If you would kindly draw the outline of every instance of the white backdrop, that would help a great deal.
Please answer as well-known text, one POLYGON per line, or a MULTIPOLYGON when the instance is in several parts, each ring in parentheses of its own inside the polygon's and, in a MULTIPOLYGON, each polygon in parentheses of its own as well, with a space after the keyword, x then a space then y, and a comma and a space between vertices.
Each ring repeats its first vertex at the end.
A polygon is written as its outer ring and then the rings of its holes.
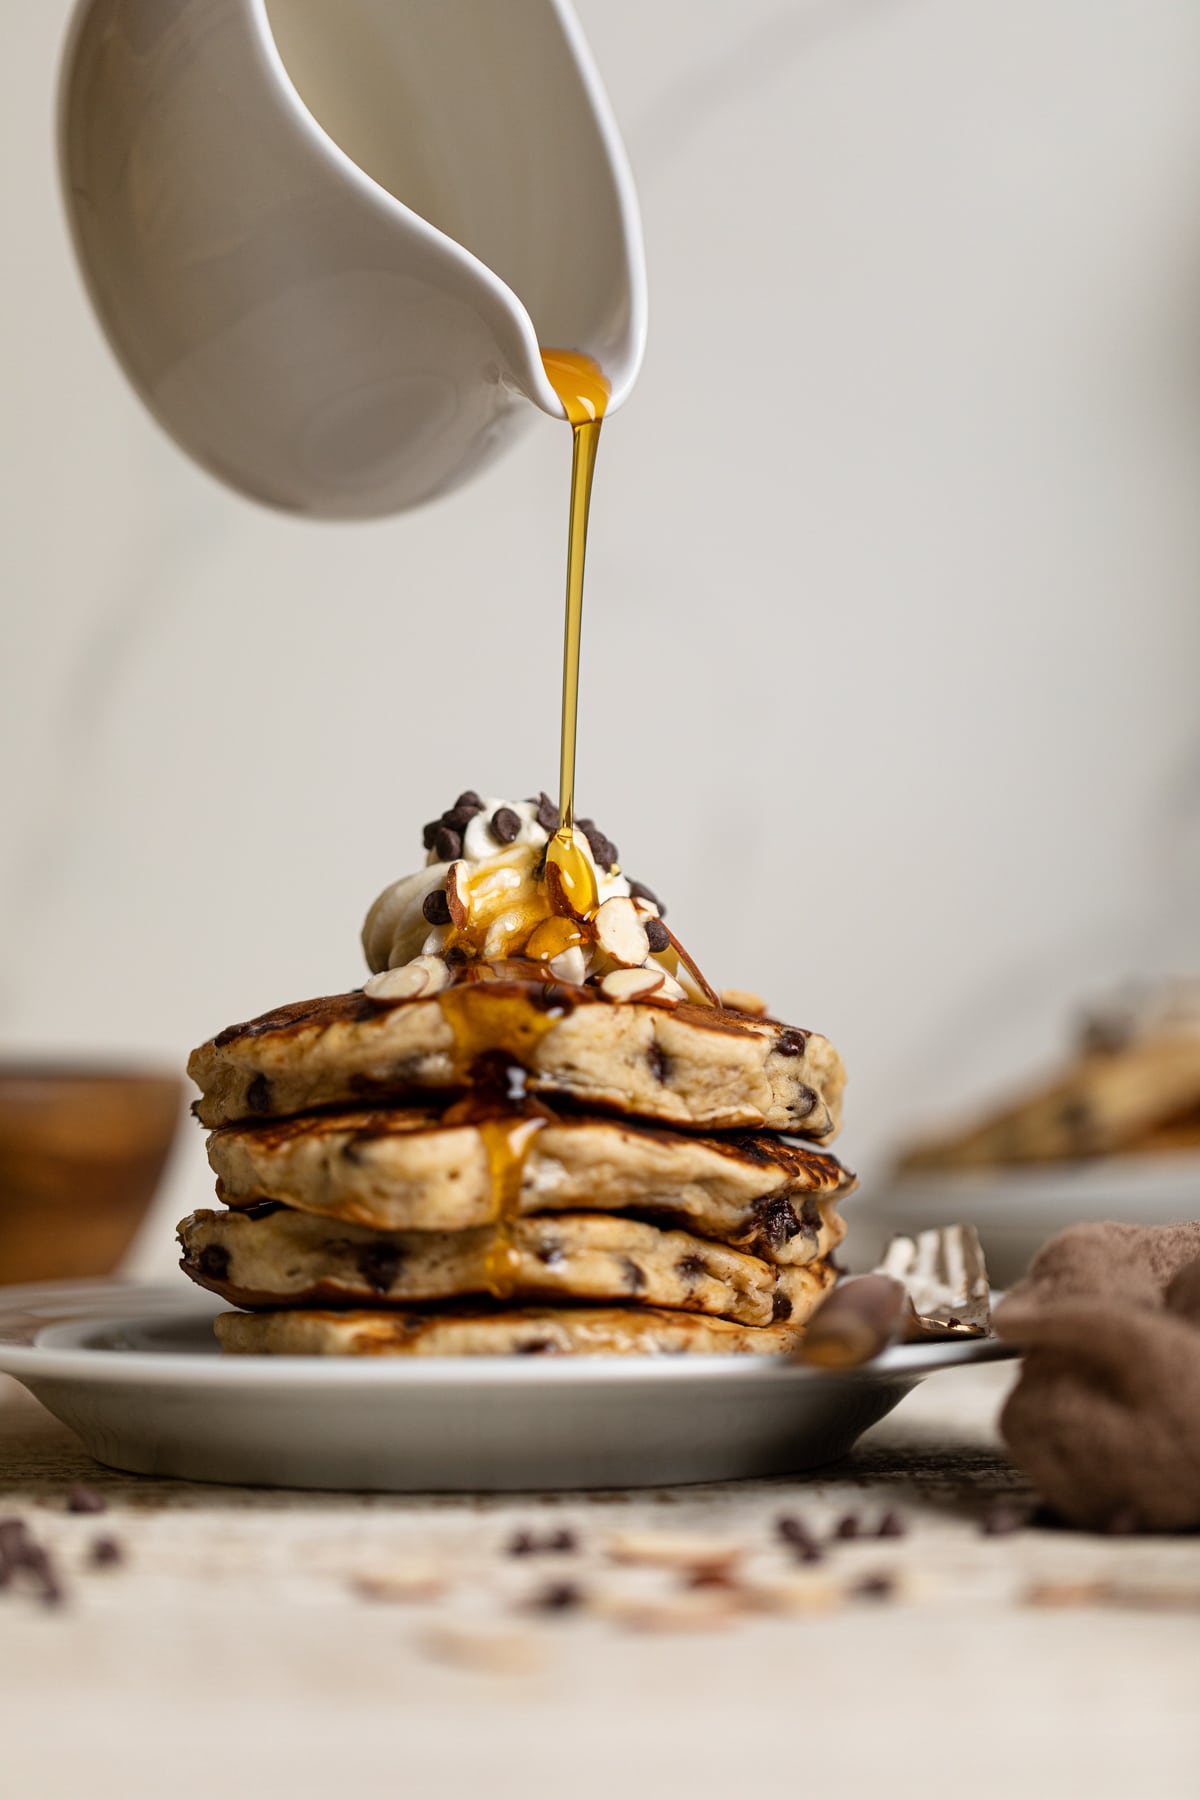
MULTIPOLYGON (((638 393, 605 434, 593 507, 579 793, 717 981, 761 990, 784 1015, 833 1035, 852 1071, 845 1153, 871 1176, 910 1119, 924 1123, 1053 1053, 1079 997, 1129 971, 1200 964, 1200 604, 1200 10, 1189 0, 581 0, 639 180, 651 264, 651 341, 638 393)), ((68 0, 7 0, 0 32, 3 103, 6 575, 3 627, 0 1039, 7 1051, 71 1049, 178 1064, 194 1042, 235 1017, 362 978, 356 932, 375 891, 419 858, 419 825, 467 784, 520 794, 554 784, 568 441, 541 419, 503 466, 445 502, 385 525, 315 527, 253 510, 183 462, 128 393, 88 311, 65 238, 52 167, 51 90, 68 0)), ((167 1266, 173 1217, 208 1191, 198 1131, 188 1133, 141 1260, 167 1266)))

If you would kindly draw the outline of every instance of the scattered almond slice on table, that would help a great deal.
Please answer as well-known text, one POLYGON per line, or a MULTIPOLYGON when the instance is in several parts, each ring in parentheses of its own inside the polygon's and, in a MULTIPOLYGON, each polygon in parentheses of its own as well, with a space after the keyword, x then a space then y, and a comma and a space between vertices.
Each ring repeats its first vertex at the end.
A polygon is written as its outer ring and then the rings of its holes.
POLYGON ((368 1600, 392 1603, 414 1603, 440 1598, 451 1584, 444 1568, 432 1562, 415 1559, 410 1561, 390 1563, 353 1575, 350 1580, 351 1589, 360 1597, 368 1600))
POLYGON ((746 1547, 728 1540, 688 1534, 625 1532, 610 1537, 604 1547, 608 1559, 618 1563, 697 1573, 730 1572, 744 1559, 746 1547))
POLYGON ((542 1639, 530 1632, 503 1628, 470 1626, 445 1623, 432 1626, 422 1635, 420 1642, 425 1651, 436 1660, 464 1669, 485 1673, 521 1675, 538 1673, 545 1665, 545 1645, 542 1639))

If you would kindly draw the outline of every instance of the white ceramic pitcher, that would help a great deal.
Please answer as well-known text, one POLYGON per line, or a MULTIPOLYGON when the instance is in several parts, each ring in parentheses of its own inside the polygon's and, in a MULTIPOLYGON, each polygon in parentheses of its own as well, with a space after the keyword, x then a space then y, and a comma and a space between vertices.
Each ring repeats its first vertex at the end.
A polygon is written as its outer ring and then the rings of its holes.
POLYGON ((643 250, 633 180, 600 81, 567 0, 80 0, 66 47, 60 101, 60 151, 65 198, 76 248, 96 310, 124 370, 156 417, 197 460, 248 496, 315 517, 385 516, 457 485, 507 442, 533 403, 558 419, 565 415, 542 369, 538 345, 588 352, 612 380, 611 409, 625 400, 640 366, 647 320, 643 250))

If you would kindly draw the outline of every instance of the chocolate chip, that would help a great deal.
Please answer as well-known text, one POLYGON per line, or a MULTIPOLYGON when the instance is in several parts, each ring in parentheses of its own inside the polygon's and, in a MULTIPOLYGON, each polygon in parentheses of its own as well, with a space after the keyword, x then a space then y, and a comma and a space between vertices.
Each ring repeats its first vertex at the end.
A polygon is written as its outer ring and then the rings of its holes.
POLYGON ((433 848, 438 861, 450 862, 460 858, 462 851, 462 841, 459 831, 441 822, 434 840, 433 848))
POLYGON ((666 917, 667 909, 650 888, 641 882, 631 879, 629 883, 631 897, 640 898, 654 904, 662 918, 666 917))
POLYGON ((520 1556, 549 1553, 572 1553, 578 1548, 578 1541, 574 1533, 568 1529, 560 1529, 540 1535, 530 1530, 520 1530, 511 1538, 506 1548, 509 1555, 520 1556))
POLYGON ((814 1563, 822 1561, 824 1553, 817 1539, 803 1521, 794 1515, 784 1515, 776 1521, 776 1533, 783 1542, 793 1549, 800 1561, 814 1563))
POLYGON ((539 1239, 535 1252, 537 1258, 542 1264, 551 1267, 561 1264, 565 1261, 564 1247, 561 1239, 546 1233, 539 1239))
POLYGON ((710 1274, 709 1267, 703 1257, 695 1254, 689 1254, 679 1259, 676 1264, 676 1271, 688 1281, 694 1281, 710 1274))
POLYGON ((896 1588, 896 1578, 891 1575, 880 1573, 863 1578, 854 1585, 851 1591, 855 1597, 878 1601, 889 1600, 895 1596, 896 1588))
POLYGON ((655 1080, 661 1084, 665 1084, 668 1078, 670 1063, 668 1057, 656 1041, 652 1041, 648 1046, 646 1054, 649 1065, 655 1080))
POLYGON ((423 828, 423 847, 427 851, 433 848, 437 833, 441 826, 442 822, 440 818, 426 823, 423 828))
POLYGON ((516 1353, 523 1355, 552 1354, 558 1353, 558 1345, 551 1338, 533 1338, 523 1340, 516 1345, 516 1353))
POLYGON ((520 832, 522 822, 519 815, 512 808, 502 807, 495 812, 490 821, 490 828, 493 834, 502 845, 508 845, 515 841, 520 832))
POLYGON ((814 1089, 807 1086, 802 1086, 797 1089, 792 1110, 796 1118, 805 1118, 818 1106, 818 1097, 814 1089))
POLYGON ((576 820, 578 828, 586 839, 598 868, 606 870, 619 861, 619 854, 616 847, 596 825, 591 818, 576 820))
POLYGON ((793 1311, 793 1303, 786 1293, 781 1289, 777 1289, 773 1297, 772 1306, 772 1321, 777 1322, 786 1321, 791 1315, 793 1311))
POLYGON ((645 1272, 635 1260, 627 1256, 621 1256, 620 1261, 624 1285, 631 1293, 636 1293, 644 1289, 647 1283, 647 1278, 645 1272))
POLYGON ((643 924, 645 929, 650 952, 661 952, 667 950, 671 944, 670 934, 661 920, 652 916, 643 919, 643 924))
POLYGON ((0 1520, 0 1587, 8 1586, 15 1574, 27 1574, 43 1603, 51 1606, 59 1604, 64 1596, 54 1565, 46 1549, 32 1538, 24 1522, 19 1519, 0 1520))
POLYGON ((876 1529, 875 1535, 881 1539, 890 1539, 899 1538, 907 1535, 908 1527, 904 1518, 893 1510, 888 1510, 882 1516, 876 1529))
POLYGON ((548 1584, 532 1597, 529 1604, 532 1609, 541 1612, 560 1613, 577 1608, 583 1603, 584 1595, 582 1589, 575 1583, 560 1582, 548 1584))
POLYGON ((93 1567, 110 1567, 125 1561, 125 1553, 120 1541, 110 1536, 102 1536, 94 1540, 90 1548, 88 1560, 93 1567))
POLYGON ((28 1540, 20 1560, 23 1568, 31 1577, 37 1589, 39 1599, 47 1606, 57 1606, 63 1601, 64 1595, 53 1561, 44 1547, 28 1540))
POLYGON ((853 1541, 861 1536, 861 1521, 856 1513, 847 1513, 838 1520, 831 1535, 834 1539, 844 1541, 853 1541))
POLYGON ((448 967, 455 968, 463 966, 469 959, 469 952, 461 946, 455 945, 444 951, 443 957, 448 967))
POLYGON ((807 1037, 804 1031, 788 1028, 781 1033, 776 1044, 776 1049, 779 1054, 789 1057, 800 1057, 804 1055, 806 1049, 807 1037))
POLYGON ((444 889, 435 889, 426 895, 422 905, 423 916, 431 925, 438 926, 446 925, 452 922, 447 895, 444 889))
POLYGON ((465 790, 456 798, 454 810, 467 810, 471 815, 476 814, 484 809, 484 802, 481 796, 474 790, 465 790))
POLYGON ((12 1517, 0 1519, 0 1560, 8 1561, 19 1556, 29 1540, 28 1529, 23 1519, 12 1517))
POLYGON ((536 804, 536 823, 551 834, 557 831, 559 823, 559 808, 543 790, 531 803, 536 804))
POLYGON ((262 1115, 269 1113, 271 1101, 270 1085, 265 1075, 259 1073, 252 1079, 246 1090, 245 1103, 248 1113, 262 1115))
POLYGON ((230 1253, 225 1246, 218 1244, 209 1244, 202 1248, 196 1260, 197 1269, 204 1276, 219 1283, 228 1278, 230 1267, 230 1253))
POLYGON ((791 1203, 785 1196, 757 1202, 754 1208, 754 1217, 759 1234, 769 1247, 778 1249, 799 1233, 801 1227, 791 1203))
POLYGON ((393 1242, 384 1240, 366 1245, 360 1250, 356 1259, 356 1265, 363 1278, 376 1292, 385 1293, 392 1287, 404 1263, 404 1252, 393 1242))
POLYGON ((815 1238, 819 1237, 823 1223, 820 1208, 816 1200, 811 1195, 806 1197, 801 1207, 800 1220, 800 1227, 815 1238))
POLYGON ((107 1511, 107 1502, 98 1491, 84 1484, 78 1483, 72 1486, 67 1497, 67 1511, 74 1514, 98 1514, 107 1511))

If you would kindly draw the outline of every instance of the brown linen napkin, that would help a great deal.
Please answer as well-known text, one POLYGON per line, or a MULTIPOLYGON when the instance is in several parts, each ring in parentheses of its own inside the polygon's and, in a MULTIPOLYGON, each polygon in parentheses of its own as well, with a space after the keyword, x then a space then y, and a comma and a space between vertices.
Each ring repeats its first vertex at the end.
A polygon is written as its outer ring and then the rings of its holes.
POLYGON ((1024 1351, 1023 1370, 999 1421, 1010 1452, 1053 1508, 1074 1524, 1095 1529, 1177 1530, 1200 1526, 1200 1223, 1146 1227, 1107 1222, 1072 1227, 1050 1241, 994 1313, 995 1332, 1024 1351))

